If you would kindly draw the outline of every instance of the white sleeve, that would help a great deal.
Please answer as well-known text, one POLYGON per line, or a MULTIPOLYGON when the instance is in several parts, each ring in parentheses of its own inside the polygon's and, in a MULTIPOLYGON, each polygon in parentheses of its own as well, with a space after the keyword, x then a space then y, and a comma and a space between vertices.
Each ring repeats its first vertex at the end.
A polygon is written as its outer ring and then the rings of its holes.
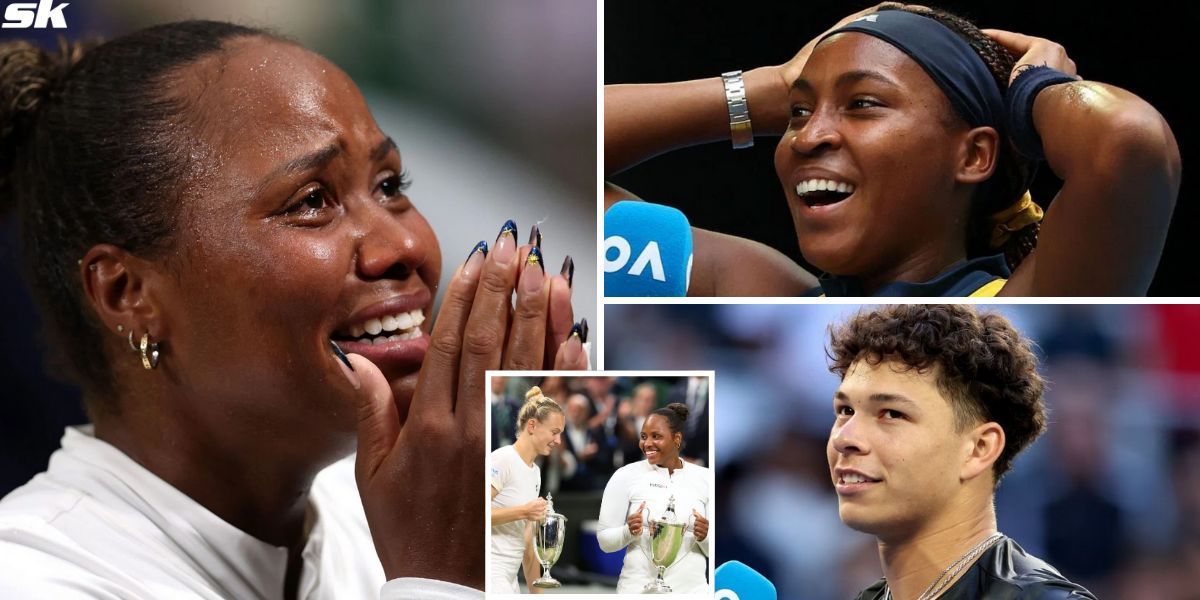
POLYGON ((609 553, 616 552, 628 546, 634 538, 626 523, 628 508, 629 488, 632 479, 628 474, 633 472, 627 469, 618 469, 610 479, 606 486, 603 494, 599 518, 597 538, 602 550, 609 553))
POLYGON ((482 600, 485 592, 475 589, 448 582, 421 578, 409 577, 390 580, 380 590, 379 600, 482 600))
MULTIPOLYGON (((112 573, 109 579, 99 567, 95 573, 73 560, 75 550, 57 545, 45 540, 34 540, 45 544, 38 549, 19 543, 10 543, 5 539, 13 535, 35 535, 27 531, 0 531, 0 598, 17 598, 35 600, 97 600, 116 600, 120 598, 152 598, 152 594, 148 589, 118 573, 112 573)), ((95 563, 91 566, 102 567, 102 563, 95 563)), ((80 552, 79 557, 88 558, 80 552)))
POLYGON ((492 487, 498 491, 502 491, 508 483, 511 471, 509 462, 502 459, 503 454, 492 453, 489 457, 489 481, 492 487))
MULTIPOLYGON (((706 468, 702 472, 701 480, 702 498, 704 505, 711 508, 712 498, 710 495, 714 490, 714 484, 711 470, 706 468)), ((706 517, 709 522, 708 534, 704 540, 696 542, 696 544, 705 556, 710 556, 710 540, 715 529, 714 512, 710 509, 706 509, 706 517)), ((692 534, 694 537, 694 530, 692 534)))

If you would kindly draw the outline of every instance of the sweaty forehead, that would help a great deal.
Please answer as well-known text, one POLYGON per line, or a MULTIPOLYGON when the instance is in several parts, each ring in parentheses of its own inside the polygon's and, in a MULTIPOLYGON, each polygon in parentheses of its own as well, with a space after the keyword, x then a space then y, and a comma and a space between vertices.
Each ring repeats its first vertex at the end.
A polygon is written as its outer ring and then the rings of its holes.
POLYGON ((935 83, 918 63, 898 48, 883 40, 864 33, 851 31, 832 35, 818 44, 806 64, 801 77, 814 82, 820 78, 831 83, 844 73, 852 71, 867 70, 878 72, 894 80, 903 87, 916 86, 912 91, 940 92, 935 83))
POLYGON ((190 67, 181 78, 196 102, 203 126, 202 136, 219 147, 246 147, 279 148, 289 141, 294 144, 321 134, 328 136, 375 126, 359 90, 345 73, 321 56, 291 43, 260 37, 248 37, 229 41, 224 52, 211 56, 190 67))

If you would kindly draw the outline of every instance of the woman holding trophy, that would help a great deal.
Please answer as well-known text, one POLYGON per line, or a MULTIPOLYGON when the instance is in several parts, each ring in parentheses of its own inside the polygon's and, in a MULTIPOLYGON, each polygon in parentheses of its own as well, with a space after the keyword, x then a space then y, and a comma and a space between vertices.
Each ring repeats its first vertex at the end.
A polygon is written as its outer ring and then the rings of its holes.
POLYGON ((679 456, 684 444, 683 434, 689 411, 685 404, 674 403, 655 411, 644 422, 639 445, 647 460, 624 466, 616 471, 605 487, 600 514, 599 544, 605 552, 626 551, 617 589, 617 593, 689 593, 711 591, 708 579, 709 527, 707 508, 712 496, 713 481, 710 469, 683 461, 679 456))
MULTIPOLYGON (((539 497, 541 476, 540 468, 533 462, 538 455, 547 456, 560 442, 565 420, 563 410, 556 401, 543 395, 540 387, 534 386, 525 395, 526 401, 518 413, 516 442, 497 449, 489 456, 489 479, 491 487, 491 569, 487 588, 489 592, 520 593, 516 575, 523 565, 527 583, 532 584, 539 574, 539 563, 531 542, 533 524, 545 517, 548 508, 546 500, 539 497)), ((530 584, 530 593, 540 593, 539 589, 530 584)))

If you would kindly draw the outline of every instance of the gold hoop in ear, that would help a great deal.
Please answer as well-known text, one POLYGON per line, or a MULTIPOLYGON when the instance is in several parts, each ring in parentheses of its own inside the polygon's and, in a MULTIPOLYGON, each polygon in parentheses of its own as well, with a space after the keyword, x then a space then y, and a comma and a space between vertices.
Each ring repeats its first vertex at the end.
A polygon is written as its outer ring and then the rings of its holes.
POLYGON ((133 331, 130 331, 128 340, 131 347, 140 354, 143 367, 147 370, 153 370, 158 366, 160 359, 159 343, 154 342, 150 342, 150 334, 146 333, 141 336, 140 344, 135 346, 133 342, 133 331))
POLYGON ((145 333, 141 338, 140 343, 140 352, 143 365, 146 370, 154 370, 158 365, 160 358, 159 344, 149 342, 149 333, 145 333))

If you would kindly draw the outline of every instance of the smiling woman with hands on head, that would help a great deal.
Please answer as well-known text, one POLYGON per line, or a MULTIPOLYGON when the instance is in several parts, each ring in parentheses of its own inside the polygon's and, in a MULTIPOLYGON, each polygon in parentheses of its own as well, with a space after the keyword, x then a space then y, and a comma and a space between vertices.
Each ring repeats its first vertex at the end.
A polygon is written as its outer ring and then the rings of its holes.
MULTIPOLYGON (((804 259, 821 274, 819 279, 773 249, 753 241, 694 227, 690 296, 1144 296, 1157 267, 1180 186, 1181 158, 1172 130, 1155 108, 1134 94, 1110 84, 1081 80, 1064 47, 1049 40, 984 28, 943 10, 889 2, 852 14, 806 44, 787 63, 685 82, 605 86, 605 173, 609 177, 660 154, 687 146, 730 140, 738 147, 753 143, 753 135, 780 136, 773 160, 804 259), (1064 183, 1045 211, 1027 191, 1039 159, 1064 183)), ((606 205, 635 196, 609 183, 605 191, 606 205)))

